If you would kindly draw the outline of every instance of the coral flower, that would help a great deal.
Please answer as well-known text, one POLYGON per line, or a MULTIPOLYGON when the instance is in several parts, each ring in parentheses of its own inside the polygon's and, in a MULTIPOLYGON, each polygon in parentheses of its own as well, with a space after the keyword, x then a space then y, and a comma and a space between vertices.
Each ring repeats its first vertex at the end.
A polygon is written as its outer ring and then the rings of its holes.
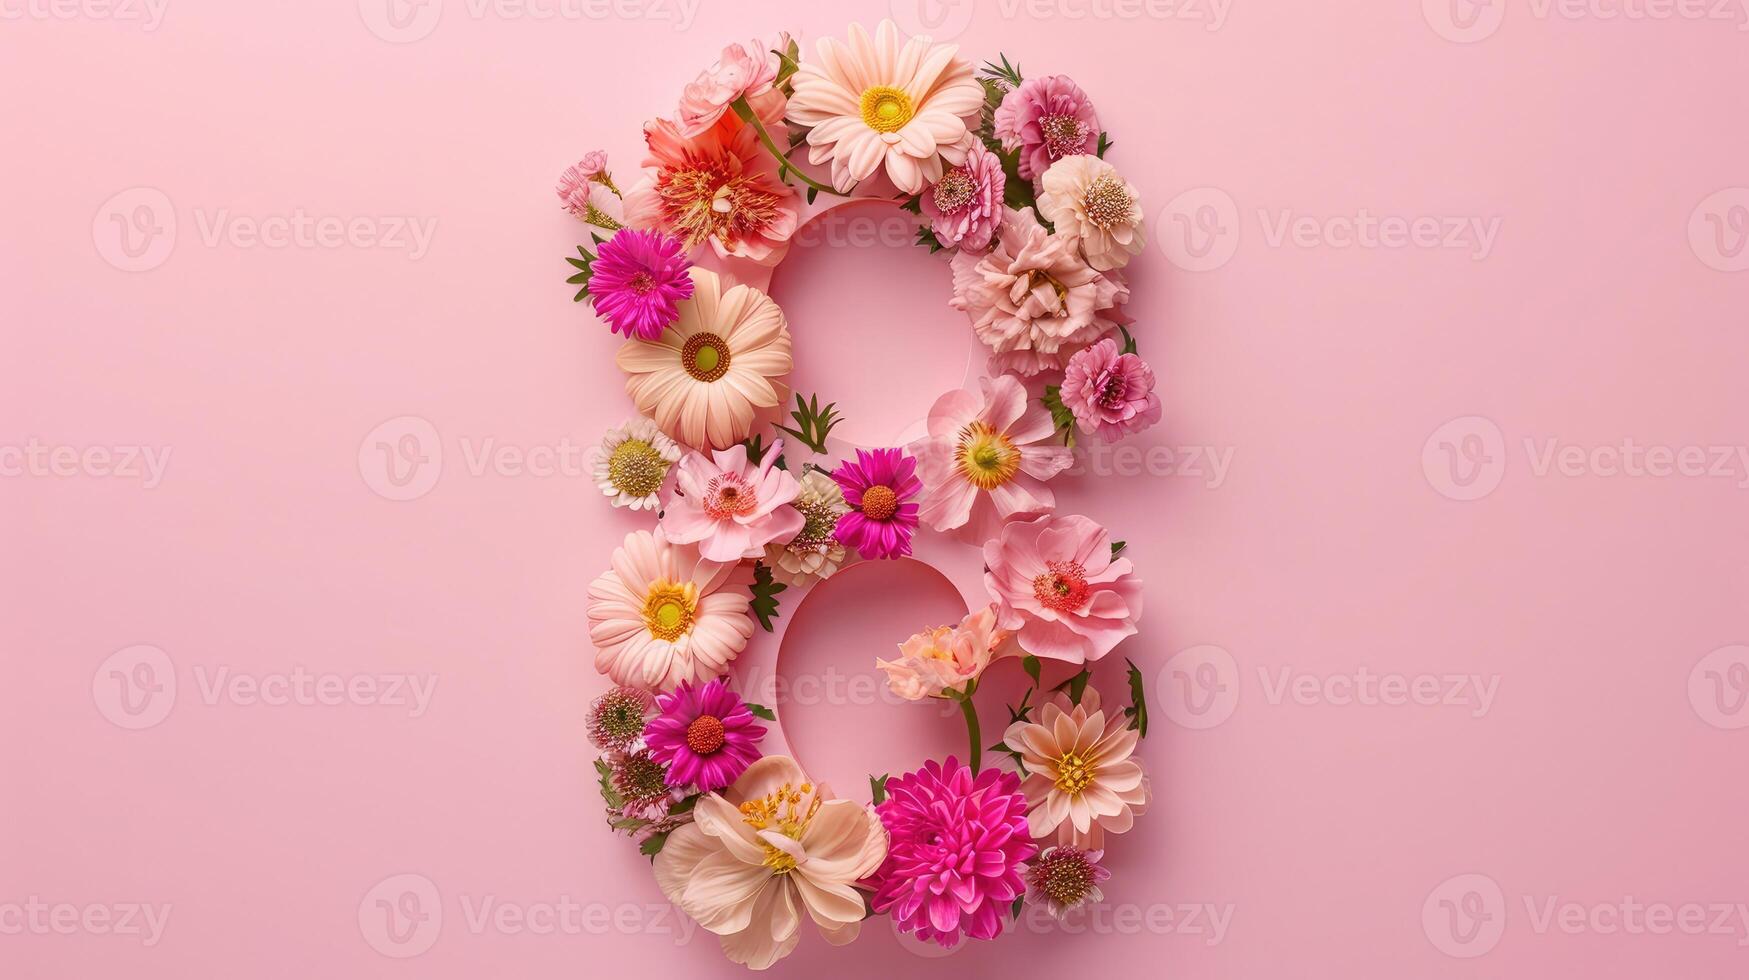
MULTIPOLYGON (((762 146, 753 126, 730 112, 702 133, 689 138, 670 120, 656 120, 645 125, 645 136, 649 154, 643 164, 654 171, 627 194, 624 203, 624 222, 632 227, 658 229, 677 235, 690 249, 708 241, 718 256, 744 258, 766 266, 780 262, 798 225, 798 194, 780 179, 778 163, 762 146)), ((775 89, 749 103, 768 128, 781 120, 784 95, 775 89)))
POLYGON ((1041 178, 1038 211, 1060 234, 1076 244, 1092 267, 1103 272, 1122 267, 1145 247, 1146 239, 1139 191, 1120 176, 1114 167, 1094 156, 1082 154, 1063 158, 1051 166, 1041 178))
POLYGON ((848 44, 830 38, 819 41, 817 59, 802 64, 793 78, 794 94, 789 103, 789 119, 808 130, 809 160, 816 165, 830 161, 832 184, 843 192, 881 169, 902 192, 915 195, 942 178, 945 167, 962 164, 975 137, 968 122, 980 112, 986 95, 970 63, 958 57, 958 46, 932 43, 926 36, 903 41, 895 24, 888 19, 879 25, 872 40, 860 25, 851 26, 848 44))
POLYGON ((1029 904, 1045 908, 1054 918, 1063 919, 1071 912, 1087 904, 1101 901, 1103 896, 1100 884, 1111 876, 1100 864, 1104 851, 1057 845, 1046 848, 1030 866, 1027 877, 1028 884, 1027 899, 1029 904))
POLYGON ((1051 443, 1057 428, 1048 410, 1038 403, 1029 404, 1024 386, 1011 375, 982 379, 983 397, 962 389, 949 392, 936 401, 929 415, 929 435, 908 447, 916 457, 926 494, 919 516, 938 530, 966 529, 967 536, 980 543, 994 536, 1009 518, 1046 513, 1056 505, 1054 495, 1043 483, 1073 465, 1073 453, 1068 447, 1051 443))
MULTIPOLYGON (((746 48, 737 42, 724 48, 720 58, 684 88, 676 116, 677 127, 682 137, 693 138, 704 133, 717 123, 737 98, 762 96, 771 91, 779 70, 779 59, 755 38, 746 48)), ((787 35, 780 35, 776 49, 785 49, 789 43, 787 35)))
POLYGON ((992 371, 1016 371, 1026 376, 1063 368, 1071 355, 1129 321, 1120 310, 1129 290, 1116 273, 1102 273, 1090 267, 1066 238, 1048 233, 1030 210, 1006 210, 993 250, 983 257, 961 251, 951 259, 955 292, 949 306, 968 313, 978 337, 993 350, 992 371))
POLYGON ((877 660, 877 667, 887 673, 889 688, 900 697, 910 700, 939 696, 948 690, 963 690, 968 683, 978 678, 989 664, 1002 653, 1011 635, 996 626, 995 607, 986 607, 965 617, 958 626, 937 627, 914 635, 899 646, 901 657, 895 661, 877 660))
POLYGON ((598 487, 614 506, 640 510, 656 510, 660 505, 660 494, 673 464, 680 459, 681 449, 649 419, 640 417, 606 433, 595 460, 593 473, 598 487))
POLYGON ((853 884, 879 867, 887 852, 887 835, 872 809, 851 801, 835 799, 826 787, 813 785, 792 758, 770 755, 755 762, 723 794, 709 793, 696 802, 694 822, 674 832, 654 859, 654 874, 663 894, 707 930, 717 934, 729 960, 760 971, 794 951, 803 914, 812 919, 828 942, 842 946, 857 938, 866 909, 853 884))
POLYGON ((1137 630, 1136 621, 1142 613, 1142 587, 1127 558, 1113 558, 1108 531, 1083 515, 1070 515, 1007 524, 996 539, 984 544, 985 583, 998 609, 1000 626, 1015 632, 1021 648, 1036 656, 1077 663, 1098 660, 1137 630))
POLYGON ((751 574, 737 566, 700 559, 693 548, 669 543, 660 532, 635 531, 613 553, 611 568, 590 584, 587 612, 591 641, 596 648, 595 667, 617 683, 646 690, 667 691, 684 682, 716 677, 745 646, 755 629, 749 614, 751 574))
POLYGON ((625 228, 600 245, 588 284, 592 306, 598 315, 609 321, 612 332, 653 341, 679 318, 678 303, 691 296, 695 288, 689 273, 691 267, 677 239, 655 232, 625 228))
POLYGON ((741 698, 729 689, 726 681, 720 678, 700 686, 684 683, 670 693, 656 697, 661 714, 649 724, 645 735, 653 757, 668 767, 669 783, 678 786, 695 786, 702 791, 717 791, 729 785, 761 756, 756 746, 766 733, 741 698))
POLYGON ((680 304, 680 319, 655 341, 633 340, 623 345, 616 358, 620 368, 628 373, 627 390, 641 413, 652 418, 663 431, 688 447, 725 449, 748 438, 758 410, 774 408, 788 396, 784 379, 792 368, 791 339, 783 312, 765 293, 744 284, 725 289, 716 272, 693 268, 694 294, 680 304))
POLYGON ((1006 179, 1000 159, 980 142, 974 142, 963 163, 946 171, 938 182, 921 196, 921 207, 939 241, 948 246, 956 246, 978 253, 988 249, 1002 217, 1006 179))
POLYGON ((1149 788, 1141 764, 1132 757, 1140 738, 1121 711, 1108 716, 1100 708, 1099 693, 1089 687, 1077 705, 1062 693, 1042 707, 1037 721, 1014 722, 1005 733, 1003 742, 1018 753, 1028 775, 1020 786, 1027 799, 1030 834, 1039 840, 1057 833, 1059 842, 1081 848, 1101 848, 1104 834, 1127 832, 1149 801, 1149 788))
POLYGON ((1054 75, 1026 80, 1006 95, 993 116, 993 134, 1007 151, 1020 150, 1017 172, 1024 179, 1035 180, 1047 170, 1053 162, 1068 156, 1095 152, 1101 127, 1091 102, 1077 84, 1066 76, 1054 75))
POLYGON ((990 769, 975 775, 951 756, 945 763, 928 762, 922 769, 887 781, 888 799, 876 808, 890 838, 888 857, 870 882, 876 889, 871 905, 875 912, 890 912, 897 930, 950 949, 965 936, 988 941, 1000 935, 1011 904, 1024 890, 1025 863, 1037 850, 1028 838, 1025 798, 1017 792, 1019 781, 1013 773, 990 769))
POLYGON ((919 507, 915 499, 923 487, 916 475, 917 461, 898 449, 858 450, 856 462, 844 461, 832 475, 852 510, 840 518, 834 533, 839 541, 855 549, 865 559, 897 558, 912 554, 911 540, 918 523, 919 507))
POLYGON ((850 511, 842 490, 829 474, 817 469, 811 469, 800 479, 800 492, 791 505, 804 517, 803 528, 787 541, 774 541, 766 546, 765 562, 771 569, 774 579, 787 585, 798 586, 816 579, 823 580, 835 573, 846 556, 845 546, 834 536, 840 517, 850 511))
POLYGON ((1106 338, 1070 358, 1060 390, 1062 401, 1072 412, 1081 428, 1108 441, 1114 441, 1129 433, 1138 432, 1158 422, 1162 414, 1161 399, 1154 393, 1155 375, 1150 366, 1137 355, 1121 353, 1115 338, 1106 338))
POLYGON ((774 465, 781 456, 783 440, 778 440, 764 455, 762 463, 751 463, 744 443, 716 451, 710 457, 694 452, 683 458, 679 464, 673 493, 666 503, 660 524, 671 541, 682 544, 697 543, 704 559, 727 562, 762 557, 766 545, 775 540, 786 540, 804 528, 804 516, 790 505, 801 489, 795 477, 774 465))

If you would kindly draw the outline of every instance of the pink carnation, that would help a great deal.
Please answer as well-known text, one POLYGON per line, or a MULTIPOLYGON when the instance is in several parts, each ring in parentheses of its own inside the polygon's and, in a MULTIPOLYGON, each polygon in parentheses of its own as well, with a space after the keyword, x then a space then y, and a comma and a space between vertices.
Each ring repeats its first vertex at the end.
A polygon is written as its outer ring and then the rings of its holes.
POLYGON ((1006 180, 1000 158, 976 141, 967 155, 965 162, 948 170, 936 184, 921 195, 921 205, 938 240, 948 246, 958 246, 968 251, 981 252, 988 249, 1002 217, 1006 180))
POLYGON ((1055 161, 1066 156, 1095 152, 1100 131, 1098 119, 1091 102, 1081 88, 1065 75, 1052 75, 1027 80, 1006 95, 994 115, 994 134, 1006 150, 1021 149, 1017 172, 1023 179, 1036 180, 1055 161))
POLYGON ((1161 399, 1154 393, 1155 376, 1151 367, 1136 354, 1121 353, 1116 339, 1107 338, 1073 356, 1069 361, 1060 390, 1062 399, 1084 431, 1095 433, 1108 442, 1117 440, 1130 433, 1138 432, 1158 422, 1162 414, 1161 399))
POLYGON ((1110 537, 1104 528, 1084 516, 1074 515, 1007 524, 997 539, 984 544, 985 583, 998 609, 1000 627, 1016 632, 1021 648, 1038 657, 1081 663, 1100 659, 1137 630, 1136 622, 1142 611, 1142 585, 1127 559, 1112 557, 1110 537))
POLYGON ((709 561, 730 562, 763 556, 766 543, 789 540, 802 530, 805 517, 791 505, 801 489, 795 477, 773 465, 783 452, 780 439, 765 454, 761 463, 751 463, 743 443, 713 453, 711 458, 694 451, 677 464, 675 491, 666 503, 660 525, 670 541, 682 544, 698 542, 701 556, 709 561))
POLYGON ((1005 209, 995 244, 988 255, 978 256, 962 251, 951 260, 955 293, 949 305, 970 315, 977 336, 995 352, 990 365, 994 373, 1010 371, 1026 376, 1064 368, 1070 356, 1129 321, 1120 307, 1128 298, 1128 287, 1117 272, 1102 273, 1089 266, 1071 240, 1048 233, 1030 210, 1005 209))
MULTIPOLYGON (((736 43, 724 48, 719 59, 684 88, 675 119, 682 136, 689 138, 697 137, 711 128, 735 100, 744 96, 759 96, 771 90, 779 70, 779 59, 756 39, 746 46, 736 43)), ((788 46, 788 35, 780 35, 776 47, 782 49, 788 46)))

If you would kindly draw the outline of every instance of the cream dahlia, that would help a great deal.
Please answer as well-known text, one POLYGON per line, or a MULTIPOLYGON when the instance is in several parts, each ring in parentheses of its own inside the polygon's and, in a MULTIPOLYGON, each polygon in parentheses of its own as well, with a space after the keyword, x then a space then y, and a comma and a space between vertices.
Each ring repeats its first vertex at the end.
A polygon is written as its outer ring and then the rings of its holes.
POLYGON ((941 178, 945 167, 961 164, 976 137, 972 129, 986 97, 970 63, 957 56, 958 46, 932 43, 927 36, 903 40, 895 24, 888 19, 879 25, 872 40, 860 25, 851 26, 848 43, 829 38, 819 41, 817 59, 802 64, 793 78, 794 93, 788 105, 789 121, 808 129, 809 159, 814 165, 831 161, 831 182, 841 193, 882 167, 895 186, 907 194, 917 194, 941 178))
POLYGON ((802 529, 787 541, 774 541, 766 546, 765 561, 775 579, 787 585, 798 586, 816 579, 825 580, 836 571, 846 556, 846 547, 833 536, 839 519, 850 510, 840 487, 829 473, 811 468, 800 480, 800 490, 792 505, 804 518, 802 529))
POLYGON ((887 855, 888 835, 872 808, 834 797, 826 787, 813 785, 791 757, 770 755, 753 763, 725 792, 705 794, 695 806, 693 823, 675 830, 653 860, 656 880, 666 897, 718 938, 730 961, 763 971, 795 949, 803 913, 812 919, 828 942, 842 946, 857 938, 866 909, 854 883, 877 869, 887 855))
POLYGON ((681 449, 649 419, 641 416, 605 433, 594 464, 594 474, 598 487, 614 506, 637 510, 658 508, 662 489, 672 466, 681 456, 681 449))
POLYGON ((685 681, 705 681, 717 676, 746 645, 754 629, 749 613, 751 574, 735 563, 720 563, 701 559, 693 547, 671 544, 659 531, 633 531, 613 554, 611 568, 589 585, 587 614, 597 670, 621 684, 651 691, 668 691, 685 681))
POLYGON ((918 471, 926 491, 919 517, 940 531, 964 528, 966 536, 979 543, 993 538, 1010 518, 1049 512, 1056 500, 1044 482, 1074 465, 1073 451, 1054 442, 1056 426, 1048 410, 1040 403, 1029 403, 1024 385, 1011 375, 982 379, 982 396, 962 389, 947 392, 933 406, 928 419, 929 435, 907 447, 918 461, 918 471))
POLYGON ((1116 169, 1096 156, 1080 154, 1059 159, 1041 176, 1038 203, 1039 213, 1056 228, 1057 233, 1076 244, 1094 270, 1106 271, 1123 267, 1146 246, 1139 191, 1119 175, 1116 169))
POLYGON ((1027 799, 1030 835, 1039 840, 1056 833, 1060 843, 1091 849, 1102 848, 1104 833, 1126 833, 1149 801, 1150 791, 1142 766, 1133 756, 1140 736, 1120 710, 1108 716, 1100 708, 1099 692, 1088 687, 1077 705, 1064 693, 1042 706, 1037 721, 1015 722, 1006 731, 1002 742, 1018 753, 1026 775, 1020 786, 1027 799))
POLYGON ((742 284, 725 289, 717 273, 695 267, 691 273, 695 288, 692 296, 679 304, 680 319, 653 341, 630 340, 621 347, 616 362, 628 375, 627 390, 640 412, 652 418, 665 433, 691 448, 725 449, 747 438, 758 411, 778 406, 787 396, 786 377, 792 368, 791 339, 782 310, 763 292, 742 284))
POLYGON ((1116 273, 1103 273, 1089 266, 1068 238, 1048 233, 1030 210, 1006 210, 992 251, 981 256, 959 251, 951 261, 955 291, 949 306, 968 313, 979 338, 993 350, 992 371, 1013 371, 1026 376, 1065 367, 1069 357, 1129 321, 1120 308, 1128 297, 1128 287, 1116 273))

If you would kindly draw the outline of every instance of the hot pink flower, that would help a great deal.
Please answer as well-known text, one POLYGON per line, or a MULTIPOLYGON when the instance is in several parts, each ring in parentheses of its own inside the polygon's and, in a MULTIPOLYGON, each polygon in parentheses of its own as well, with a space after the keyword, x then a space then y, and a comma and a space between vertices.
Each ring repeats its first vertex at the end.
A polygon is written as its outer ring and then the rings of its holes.
POLYGON ((1098 660, 1137 631, 1136 622, 1143 608, 1142 586, 1128 559, 1112 557, 1110 537, 1104 528, 1082 515, 1069 515, 1007 524, 997 539, 984 544, 985 583, 999 611, 999 626, 1016 632, 1020 647, 1035 656, 1079 663, 1098 660))
POLYGON ((1154 393, 1155 375, 1150 366, 1137 355, 1121 353, 1116 339, 1106 338, 1070 358, 1060 390, 1063 402, 1073 413, 1081 428, 1108 441, 1115 441, 1130 433, 1138 432, 1158 422, 1162 414, 1161 399, 1154 393))
POLYGON ((921 195, 921 205, 938 240, 944 244, 975 252, 988 250, 1002 216, 1006 180, 1000 158, 977 141, 967 154, 965 162, 945 172, 940 181, 921 195))
POLYGON ((1005 209, 994 248, 983 257, 962 251, 951 259, 955 292, 949 306, 968 313, 979 338, 995 352, 990 368, 997 373, 1012 371, 1025 376, 1065 368, 1069 356, 1129 321, 1120 308, 1128 297, 1128 288, 1117 272, 1102 273, 1088 265, 1070 240, 1046 232, 1031 210, 1005 209))
POLYGON ((919 506, 915 500, 923 487, 916 474, 916 460, 897 449, 858 450, 856 461, 844 460, 831 476, 842 490, 846 502, 852 509, 840 517, 834 531, 836 540, 855 549, 864 559, 895 559, 912 554, 912 537, 918 524, 919 506))
POLYGON ((929 414, 929 435, 908 447, 916 459, 926 493, 919 516, 940 531, 964 528, 967 537, 979 543, 994 537, 1004 522, 1018 515, 1034 515, 1052 510, 1056 498, 1043 483, 1073 465, 1073 454, 1067 447, 1052 443, 1057 428, 1043 404, 1029 403, 1025 389, 1015 377, 1004 375, 982 381, 982 396, 962 389, 948 392, 937 401, 929 414))
MULTIPOLYGON (((684 88, 676 118, 680 134, 689 138, 698 136, 712 127, 736 99, 745 96, 759 96, 771 91, 779 69, 778 57, 756 39, 745 47, 737 43, 724 48, 719 59, 684 88)), ((776 48, 780 50, 788 46, 787 35, 780 35, 776 48)))
POLYGON ((802 529, 805 519, 791 504, 801 490, 798 481, 788 472, 773 466, 783 450, 780 439, 764 455, 762 463, 753 464, 743 443, 713 453, 711 458, 694 451, 679 462, 674 493, 666 503, 660 526, 669 539, 678 544, 698 543, 702 558, 724 562, 761 557, 768 542, 789 540, 802 529))
POLYGON ((1036 180, 1055 161, 1069 155, 1095 152, 1100 131, 1098 119, 1090 100, 1076 83, 1063 74, 1025 80, 1019 87, 1009 92, 994 114, 994 134, 1007 150, 1021 149, 1017 172, 1023 179, 1036 180))

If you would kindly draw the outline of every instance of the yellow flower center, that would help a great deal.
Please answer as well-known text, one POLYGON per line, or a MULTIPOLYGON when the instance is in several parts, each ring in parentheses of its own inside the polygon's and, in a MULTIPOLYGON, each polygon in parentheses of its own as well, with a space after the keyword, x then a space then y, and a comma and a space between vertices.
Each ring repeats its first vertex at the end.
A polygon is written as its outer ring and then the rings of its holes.
POLYGON ((1071 795, 1078 795, 1087 786, 1092 783, 1096 774, 1096 768, 1092 761, 1085 758, 1077 752, 1070 752, 1059 759, 1057 765, 1058 773, 1055 783, 1056 789, 1071 795))
POLYGON ((609 459, 609 478, 615 488, 634 497, 645 497, 657 491, 661 486, 670 464, 647 440, 629 439, 614 448, 609 459))
POLYGON ((673 642, 691 630, 695 616, 698 598, 696 586, 690 583, 684 585, 663 581, 652 585, 646 599, 643 613, 646 626, 652 637, 668 642, 673 642))
POLYGON ((1123 182, 1112 174, 1102 174, 1090 184, 1083 198, 1083 210, 1088 220, 1098 228, 1108 230, 1115 226, 1128 223, 1133 202, 1123 182))
POLYGON ((707 333, 697 333, 688 338, 681 352, 682 366, 691 377, 702 382, 714 382, 727 373, 730 362, 730 351, 726 342, 715 334, 707 333))
MULTIPOLYGON (((771 830, 798 842, 813 818, 825 801, 813 796, 815 788, 808 782, 796 787, 786 783, 767 796, 742 803, 739 808, 745 823, 756 831, 771 830)), ((774 874, 787 874, 797 866, 794 856, 761 838, 761 844, 765 851, 764 865, 772 869, 774 874)))
POLYGON ((1020 467, 1021 453, 1006 434, 996 432, 987 424, 981 421, 973 421, 961 431, 955 454, 956 464, 967 480, 980 489, 989 490, 1002 485, 1013 479, 1020 467))
POLYGON ((866 125, 879 132, 885 133, 896 132, 905 126, 915 115, 911 98, 902 90, 888 86, 872 86, 861 94, 860 106, 862 117, 866 125))

